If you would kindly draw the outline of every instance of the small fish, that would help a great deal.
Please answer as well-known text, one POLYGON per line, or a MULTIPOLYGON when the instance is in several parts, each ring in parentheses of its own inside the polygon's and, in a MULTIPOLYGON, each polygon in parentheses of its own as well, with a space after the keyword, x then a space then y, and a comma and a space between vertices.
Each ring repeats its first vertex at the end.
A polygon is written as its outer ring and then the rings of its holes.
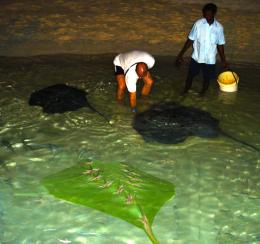
POLYGON ((134 201, 134 199, 132 195, 130 194, 129 193, 126 199, 126 204, 129 205, 133 203, 134 201))
POLYGON ((129 182, 130 185, 138 188, 139 187, 141 186, 140 183, 137 183, 129 182))
POLYGON ((124 190, 124 186, 122 185, 120 185, 117 190, 116 193, 117 194, 121 194, 124 190))
POLYGON ((103 185, 99 187, 101 188, 105 189, 103 188, 109 188, 113 183, 113 181, 109 181, 107 182, 103 185))
POLYGON ((96 181, 100 179, 101 177, 101 175, 98 175, 89 180, 92 181, 96 181))
POLYGON ((93 165, 93 161, 88 161, 90 162, 86 162, 85 165, 93 165))
POLYGON ((143 181, 139 178, 136 178, 130 175, 128 175, 128 177, 130 181, 140 182, 143 181))
POLYGON ((96 173, 100 171, 100 169, 91 169, 87 170, 81 173, 83 174, 87 174, 87 175, 96 173))
POLYGON ((141 177, 141 175, 133 171, 130 171, 130 175, 136 176, 137 177, 141 177))

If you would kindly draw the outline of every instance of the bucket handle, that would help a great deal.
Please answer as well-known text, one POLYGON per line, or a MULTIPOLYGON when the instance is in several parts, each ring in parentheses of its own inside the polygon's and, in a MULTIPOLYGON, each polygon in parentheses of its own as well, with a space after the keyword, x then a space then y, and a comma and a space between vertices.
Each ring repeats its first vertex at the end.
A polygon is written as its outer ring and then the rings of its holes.
POLYGON ((234 71, 232 69, 228 69, 228 72, 229 70, 232 74, 235 80, 236 84, 238 84, 238 82, 236 76, 234 75, 234 71))

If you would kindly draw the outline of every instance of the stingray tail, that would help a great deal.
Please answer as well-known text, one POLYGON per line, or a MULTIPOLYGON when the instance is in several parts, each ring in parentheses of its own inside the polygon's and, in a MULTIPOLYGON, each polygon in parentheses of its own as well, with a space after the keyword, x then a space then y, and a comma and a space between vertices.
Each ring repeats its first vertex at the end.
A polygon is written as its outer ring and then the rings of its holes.
POLYGON ((255 146, 250 144, 246 142, 236 138, 231 135, 228 134, 222 131, 221 130, 221 134, 222 134, 227 137, 239 143, 251 148, 252 149, 258 152, 260 151, 260 149, 255 146))
POLYGON ((97 110, 92 106, 89 104, 89 108, 94 112, 101 116, 106 122, 110 123, 110 121, 107 117, 97 110))

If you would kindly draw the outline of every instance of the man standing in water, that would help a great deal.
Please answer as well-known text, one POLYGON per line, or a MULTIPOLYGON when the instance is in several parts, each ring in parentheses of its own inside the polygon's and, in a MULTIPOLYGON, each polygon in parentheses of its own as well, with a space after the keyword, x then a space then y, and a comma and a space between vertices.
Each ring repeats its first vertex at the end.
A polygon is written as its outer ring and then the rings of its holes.
POLYGON ((223 66, 226 70, 228 67, 226 60, 224 50, 225 39, 222 25, 214 18, 217 12, 217 7, 214 3, 209 3, 204 6, 202 10, 203 17, 195 22, 191 31, 188 36, 187 40, 184 45, 182 49, 178 55, 176 61, 176 65, 179 66, 183 61, 183 55, 189 48, 193 43, 193 51, 189 65, 189 69, 185 85, 182 95, 188 92, 191 87, 193 79, 202 69, 203 77, 203 85, 199 95, 203 96, 205 92, 208 88, 211 79, 215 78, 215 70, 216 56, 217 52, 219 53, 223 66))
POLYGON ((144 97, 150 93, 152 86, 154 82, 149 71, 149 69, 154 66, 155 60, 150 54, 142 51, 138 51, 134 50, 136 51, 132 51, 120 54, 115 57, 113 62, 115 66, 115 71, 116 79, 118 84, 117 91, 117 98, 119 101, 123 100, 126 88, 129 91, 130 105, 132 112, 137 112, 136 105, 136 84, 139 78, 144 80, 144 85, 140 94, 144 97))

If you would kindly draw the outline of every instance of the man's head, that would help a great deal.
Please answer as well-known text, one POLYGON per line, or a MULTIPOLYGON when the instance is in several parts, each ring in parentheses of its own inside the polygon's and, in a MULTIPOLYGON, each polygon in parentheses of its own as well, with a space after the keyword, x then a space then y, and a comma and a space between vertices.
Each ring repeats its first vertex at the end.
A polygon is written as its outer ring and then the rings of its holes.
POLYGON ((139 78, 142 78, 146 76, 148 71, 148 68, 146 64, 142 62, 141 62, 137 64, 136 68, 136 72, 139 78))
POLYGON ((214 22, 214 18, 217 12, 217 7, 216 5, 212 3, 209 3, 205 5, 202 10, 203 14, 203 16, 207 21, 210 25, 211 24, 214 22))

